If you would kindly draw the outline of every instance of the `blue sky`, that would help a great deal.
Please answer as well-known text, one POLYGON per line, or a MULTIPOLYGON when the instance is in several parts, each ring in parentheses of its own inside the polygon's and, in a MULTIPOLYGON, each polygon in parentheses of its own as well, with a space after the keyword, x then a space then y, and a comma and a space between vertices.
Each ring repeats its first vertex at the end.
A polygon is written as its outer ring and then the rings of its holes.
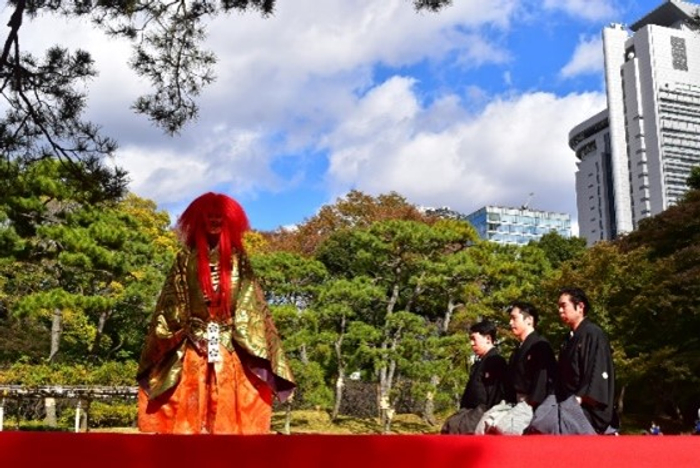
MULTIPOLYGON (((447 206, 466 214, 488 204, 519 206, 533 193, 530 207, 568 213, 577 218, 574 183, 575 157, 567 145, 568 130, 605 107, 600 31, 611 22, 631 24, 664 2, 658 0, 458 0, 440 13, 415 13, 410 0, 279 0, 275 16, 265 19, 256 14, 232 14, 210 22, 207 46, 218 55, 217 81, 201 94, 200 118, 175 137, 167 136, 129 108, 136 97, 148 89, 125 64, 130 56, 129 44, 107 39, 100 31, 55 17, 41 17, 23 26, 24 47, 37 49, 53 41, 91 51, 101 75, 89 83, 90 99, 89 117, 121 144, 114 163, 130 171, 132 192, 155 201, 175 218, 194 197, 211 190, 230 194, 246 208, 254 229, 267 230, 299 223, 353 188, 374 195, 395 191, 420 206, 447 206)), ((9 8, 0 13, 9 18, 9 8)))

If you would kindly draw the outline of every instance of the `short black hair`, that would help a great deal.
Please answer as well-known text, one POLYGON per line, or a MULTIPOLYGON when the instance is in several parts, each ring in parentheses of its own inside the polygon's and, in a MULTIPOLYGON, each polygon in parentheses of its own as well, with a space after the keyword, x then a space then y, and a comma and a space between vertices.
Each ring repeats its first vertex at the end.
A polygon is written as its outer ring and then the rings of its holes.
POLYGON ((470 334, 475 333, 481 334, 483 336, 490 336, 493 343, 496 343, 496 339, 497 329, 494 323, 488 320, 483 320, 483 321, 476 323, 471 326, 469 330, 470 334))
POLYGON ((569 296, 573 305, 583 304, 584 308, 583 315, 585 316, 591 311, 591 307, 590 302, 584 291, 582 289, 575 287, 566 287, 559 290, 559 297, 564 294, 569 296))
POLYGON ((521 313, 524 317, 532 317, 533 321, 533 326, 537 325, 539 318, 539 314, 536 308, 530 303, 522 301, 513 301, 506 310, 509 315, 513 309, 519 309, 521 313))

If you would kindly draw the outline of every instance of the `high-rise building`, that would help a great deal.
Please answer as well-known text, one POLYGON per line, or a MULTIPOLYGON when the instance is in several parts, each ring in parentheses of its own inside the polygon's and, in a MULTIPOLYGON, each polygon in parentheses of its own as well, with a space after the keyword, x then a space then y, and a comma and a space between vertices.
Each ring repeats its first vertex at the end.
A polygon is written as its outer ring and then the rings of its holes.
POLYGON ((567 238, 571 237, 571 220, 569 214, 550 212, 530 209, 525 206, 518 208, 512 208, 496 206, 486 206, 462 218, 471 223, 475 228, 480 238, 502 244, 525 245, 532 241, 536 241, 551 231, 555 231, 560 235, 567 238))
POLYGON ((579 160, 576 181, 579 235, 586 238, 589 245, 599 240, 614 239, 618 234, 634 230, 641 219, 655 215, 674 204, 687 189, 686 181, 693 167, 700 166, 700 30, 696 25, 700 6, 678 0, 668 0, 628 28, 618 24, 609 25, 602 31, 607 101, 607 109, 573 128, 569 135, 569 144, 579 160))

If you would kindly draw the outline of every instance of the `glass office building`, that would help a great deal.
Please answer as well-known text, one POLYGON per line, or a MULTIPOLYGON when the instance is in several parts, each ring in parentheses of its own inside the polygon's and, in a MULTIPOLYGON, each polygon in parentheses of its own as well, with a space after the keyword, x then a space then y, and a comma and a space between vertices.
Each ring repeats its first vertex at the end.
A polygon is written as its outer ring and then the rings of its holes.
POLYGON ((566 238, 571 237, 571 219, 569 214, 533 210, 525 207, 517 208, 512 208, 496 206, 486 206, 466 216, 466 220, 473 225, 482 239, 502 244, 525 245, 532 241, 539 240, 543 235, 553 231, 566 238))

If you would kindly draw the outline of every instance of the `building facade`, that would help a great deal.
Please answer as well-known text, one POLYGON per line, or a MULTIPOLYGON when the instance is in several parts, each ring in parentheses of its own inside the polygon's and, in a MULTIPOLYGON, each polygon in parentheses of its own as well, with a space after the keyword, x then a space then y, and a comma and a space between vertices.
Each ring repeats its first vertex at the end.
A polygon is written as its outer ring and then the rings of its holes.
POLYGON ((700 32, 693 24, 698 12, 698 5, 676 0, 668 0, 628 28, 616 23, 603 29, 607 109, 573 128, 569 135, 569 146, 574 150, 579 161, 576 177, 577 204, 580 236, 585 237, 590 245, 600 240, 614 239, 617 235, 634 230, 642 219, 655 215, 677 202, 687 189, 686 181, 693 167, 700 166, 700 32))
POLYGON ((571 237, 571 219, 569 214, 533 210, 526 207, 514 208, 495 206, 486 206, 468 215, 464 218, 474 226, 481 239, 487 240, 501 244, 526 245, 531 241, 536 241, 551 231, 555 231, 560 235, 567 238, 571 237))
POLYGON ((612 157, 608 111, 604 110, 571 130, 569 143, 579 160, 576 176, 577 210, 580 236, 586 238, 589 245, 601 240, 613 238, 617 235, 617 227, 614 202, 615 198, 614 193, 612 170, 612 157))

